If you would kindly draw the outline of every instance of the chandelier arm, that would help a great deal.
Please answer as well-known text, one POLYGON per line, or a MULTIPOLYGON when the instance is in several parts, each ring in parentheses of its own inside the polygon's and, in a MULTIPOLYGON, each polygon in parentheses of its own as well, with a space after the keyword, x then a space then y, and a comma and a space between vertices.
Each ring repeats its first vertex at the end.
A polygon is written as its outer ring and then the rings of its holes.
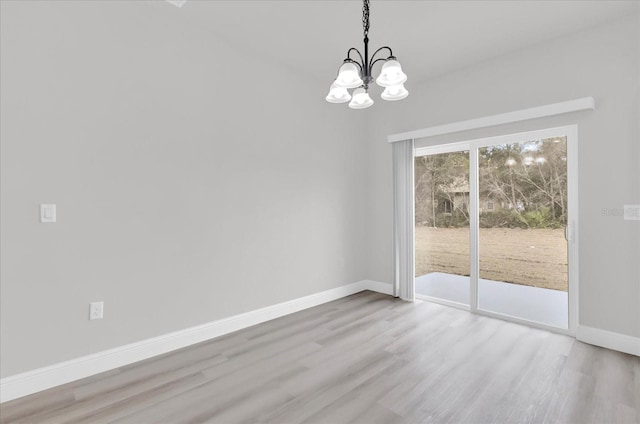
POLYGON ((384 58, 380 58, 378 59, 377 59, 370 64, 369 68, 372 70, 374 65, 378 62, 382 61, 386 61, 389 59, 384 58))
POLYGON ((349 49, 347 55, 347 59, 354 62, 355 63, 359 63, 357 62, 350 58, 350 55, 352 51, 355 51, 358 55, 360 59, 360 64, 359 62, 360 67, 361 71, 365 63, 365 62, 362 55, 358 49, 353 47, 349 49))
POLYGON ((374 60, 375 56, 381 51, 386 49, 387 50, 389 51, 389 55, 388 58, 390 58, 394 57, 393 53, 391 48, 387 46, 382 46, 384 47, 381 47, 374 52, 371 58, 370 69, 372 65, 379 60, 388 60, 386 59, 379 59, 375 61, 374 60))

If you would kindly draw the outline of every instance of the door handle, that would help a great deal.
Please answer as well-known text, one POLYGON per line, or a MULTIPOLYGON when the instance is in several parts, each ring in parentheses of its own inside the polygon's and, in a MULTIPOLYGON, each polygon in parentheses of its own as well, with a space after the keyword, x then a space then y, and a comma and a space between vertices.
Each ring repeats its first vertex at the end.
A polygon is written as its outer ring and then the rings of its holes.
POLYGON ((567 242, 573 242, 574 238, 574 229, 572 223, 567 223, 567 225, 565 227, 565 238, 567 242))

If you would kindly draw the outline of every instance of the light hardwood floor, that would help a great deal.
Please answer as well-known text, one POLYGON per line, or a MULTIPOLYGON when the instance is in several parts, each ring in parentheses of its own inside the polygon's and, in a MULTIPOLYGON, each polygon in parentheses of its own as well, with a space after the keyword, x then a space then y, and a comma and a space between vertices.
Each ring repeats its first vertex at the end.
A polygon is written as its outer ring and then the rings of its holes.
POLYGON ((222 423, 347 423, 638 423, 640 419, 640 358, 584 344, 567 337, 426 302, 407 303, 382 294, 364 292, 200 344, 0 405, 1 423, 199 423, 203 422, 222 423))

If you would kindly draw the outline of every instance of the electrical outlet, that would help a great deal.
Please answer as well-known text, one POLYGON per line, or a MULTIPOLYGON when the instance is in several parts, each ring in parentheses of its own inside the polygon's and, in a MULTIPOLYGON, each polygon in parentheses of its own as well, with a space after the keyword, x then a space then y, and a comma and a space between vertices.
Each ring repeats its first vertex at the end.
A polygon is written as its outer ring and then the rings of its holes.
POLYGON ((89 320, 103 319, 104 302, 100 301, 101 302, 91 302, 90 305, 90 309, 89 320))

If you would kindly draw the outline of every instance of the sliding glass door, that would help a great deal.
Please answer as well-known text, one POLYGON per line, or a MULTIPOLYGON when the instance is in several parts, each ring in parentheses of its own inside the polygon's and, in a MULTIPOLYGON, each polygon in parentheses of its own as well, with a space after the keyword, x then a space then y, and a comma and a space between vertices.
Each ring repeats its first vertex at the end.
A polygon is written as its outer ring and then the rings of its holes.
POLYGON ((465 305, 470 305, 469 216, 469 151, 456 152, 426 155, 415 158, 414 176, 415 180, 415 260, 416 294, 465 305))
POLYGON ((567 161, 566 136, 560 135, 546 139, 531 139, 509 144, 500 144, 479 148, 478 154, 479 188, 479 266, 478 309, 520 318, 561 328, 568 328, 568 249, 565 231, 567 224, 567 161))
POLYGON ((577 256, 575 234, 577 199, 576 194, 575 127, 558 128, 416 149, 415 166, 415 220, 416 296, 449 304, 466 307, 475 312, 558 329, 571 330, 575 322, 577 256))

